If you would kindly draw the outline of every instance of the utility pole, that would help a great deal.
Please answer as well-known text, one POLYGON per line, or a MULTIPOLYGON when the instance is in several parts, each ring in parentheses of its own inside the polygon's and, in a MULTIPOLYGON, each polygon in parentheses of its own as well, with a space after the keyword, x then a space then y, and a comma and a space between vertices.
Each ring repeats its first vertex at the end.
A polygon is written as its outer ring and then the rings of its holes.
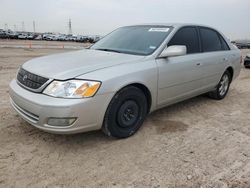
POLYGON ((7 32, 8 28, 8 24, 6 22, 4 25, 4 30, 6 30, 7 32))
POLYGON ((13 26, 13 31, 16 32, 17 31, 17 27, 15 23, 13 26))
POLYGON ((25 30, 25 26, 23 21, 22 23, 22 30, 24 33, 25 30))
POLYGON ((36 32, 35 25, 35 21, 33 21, 33 32, 35 33, 36 32))
POLYGON ((68 33, 70 35, 72 35, 72 26, 71 19, 69 19, 68 26, 68 30, 69 28, 68 33))

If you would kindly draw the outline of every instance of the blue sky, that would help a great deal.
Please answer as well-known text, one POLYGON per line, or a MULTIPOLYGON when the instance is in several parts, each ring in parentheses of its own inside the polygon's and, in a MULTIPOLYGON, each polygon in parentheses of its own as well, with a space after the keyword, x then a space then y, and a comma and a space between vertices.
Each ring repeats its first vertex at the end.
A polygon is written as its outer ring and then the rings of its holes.
POLYGON ((70 17, 72 21, 72 29, 74 34, 99 34, 103 35, 108 33, 114 29, 121 26, 134 24, 147 23, 154 23, 183 22, 204 24, 212 26, 222 31, 228 38, 235 39, 241 39, 250 38, 250 0, 38 0, 0 0, 0 28, 4 28, 6 22, 9 28, 13 29, 15 24, 20 31, 22 28, 22 22, 24 22, 26 31, 33 31, 32 25, 33 19, 36 23, 36 30, 42 32, 46 31, 68 33, 67 23, 70 17))

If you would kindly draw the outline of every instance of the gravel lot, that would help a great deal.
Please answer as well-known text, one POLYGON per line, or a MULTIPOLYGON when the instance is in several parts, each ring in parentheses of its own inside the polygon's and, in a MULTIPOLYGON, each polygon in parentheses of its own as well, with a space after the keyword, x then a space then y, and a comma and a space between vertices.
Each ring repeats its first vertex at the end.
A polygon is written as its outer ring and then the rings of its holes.
POLYGON ((250 70, 243 68, 239 78, 233 83, 227 97, 221 101, 215 101, 202 96, 191 99, 155 112, 148 117, 140 131, 131 138, 120 140, 107 138, 99 131, 67 136, 49 134, 34 128, 22 120, 10 107, 8 92, 8 84, 15 75, 18 67, 27 60, 39 56, 66 51, 66 49, 32 49, 10 48, 0 48, 0 154, 0 187, 25 187, 123 187, 192 187, 250 187, 250 70))

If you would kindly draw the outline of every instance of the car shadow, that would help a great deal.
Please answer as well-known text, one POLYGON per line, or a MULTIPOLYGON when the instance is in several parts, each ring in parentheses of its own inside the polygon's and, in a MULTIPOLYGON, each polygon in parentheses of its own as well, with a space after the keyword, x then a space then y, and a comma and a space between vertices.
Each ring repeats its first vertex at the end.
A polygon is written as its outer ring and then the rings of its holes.
POLYGON ((186 122, 174 120, 172 119, 176 119, 180 114, 180 112, 185 112, 186 110, 188 111, 193 108, 198 106, 198 107, 203 105, 203 104, 207 103, 213 100, 209 99, 206 95, 201 95, 196 97, 182 101, 155 111, 150 114, 147 118, 146 120, 146 124, 151 124, 148 126, 156 128, 155 129, 157 134, 161 134, 167 132, 171 133, 172 132, 179 132, 186 131, 190 125, 186 122))

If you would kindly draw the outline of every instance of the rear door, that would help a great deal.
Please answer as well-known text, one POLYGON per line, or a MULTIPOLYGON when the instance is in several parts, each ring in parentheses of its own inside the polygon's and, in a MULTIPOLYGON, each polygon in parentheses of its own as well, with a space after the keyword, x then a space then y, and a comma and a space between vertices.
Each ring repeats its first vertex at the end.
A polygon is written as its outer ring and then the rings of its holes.
POLYGON ((198 34, 198 28, 191 26, 179 29, 170 41, 167 46, 178 45, 185 45, 187 48, 187 55, 181 56, 164 58, 160 58, 156 60, 158 67, 158 106, 163 106, 167 104, 173 103, 189 97, 199 93, 201 89, 203 84, 201 79, 202 75, 200 67, 200 63, 202 59, 200 44, 198 34))
POLYGON ((201 71, 203 76, 202 78, 204 86, 208 88, 208 89, 211 88, 215 87, 218 83, 226 67, 230 60, 230 49, 222 36, 216 31, 212 29, 204 27, 199 27, 200 39, 202 47, 202 54, 203 58, 201 62, 201 71))

